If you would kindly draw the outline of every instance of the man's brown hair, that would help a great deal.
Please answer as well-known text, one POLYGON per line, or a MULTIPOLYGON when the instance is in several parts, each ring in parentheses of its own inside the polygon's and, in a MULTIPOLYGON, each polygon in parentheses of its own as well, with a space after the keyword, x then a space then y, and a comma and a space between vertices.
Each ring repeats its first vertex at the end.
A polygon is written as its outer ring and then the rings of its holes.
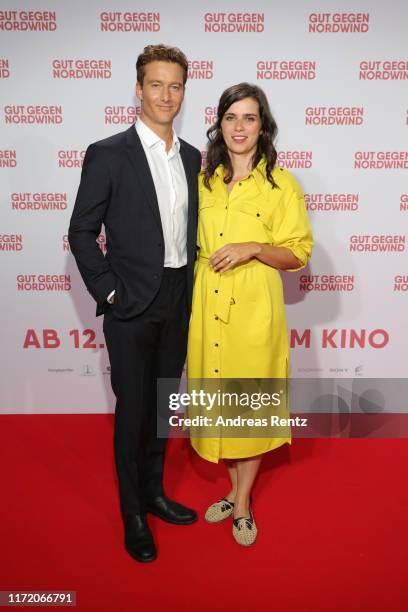
POLYGON ((142 86, 145 74, 145 66, 149 63, 155 61, 165 61, 179 64, 183 70, 183 84, 185 84, 187 80, 188 68, 188 60, 182 51, 176 47, 172 47, 161 44, 149 45, 145 47, 142 53, 138 56, 136 64, 137 80, 142 86))

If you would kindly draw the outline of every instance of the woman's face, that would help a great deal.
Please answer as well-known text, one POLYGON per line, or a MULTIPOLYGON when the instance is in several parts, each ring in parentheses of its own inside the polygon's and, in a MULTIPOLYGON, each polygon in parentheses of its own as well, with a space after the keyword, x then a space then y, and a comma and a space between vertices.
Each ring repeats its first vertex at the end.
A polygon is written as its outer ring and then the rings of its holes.
POLYGON ((228 108, 223 117, 221 123, 222 134, 229 153, 240 154, 249 154, 255 152, 261 128, 261 121, 259 113, 259 106, 257 101, 248 97, 234 103, 228 108))

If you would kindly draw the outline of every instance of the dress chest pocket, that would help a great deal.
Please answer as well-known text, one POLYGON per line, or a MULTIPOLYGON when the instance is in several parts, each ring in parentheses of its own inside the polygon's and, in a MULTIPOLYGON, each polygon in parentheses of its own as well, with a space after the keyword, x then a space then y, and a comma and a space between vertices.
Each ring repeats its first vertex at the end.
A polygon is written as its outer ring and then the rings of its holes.
POLYGON ((247 215, 258 222, 263 224, 268 230, 272 230, 272 225, 271 212, 266 209, 265 205, 260 206, 255 203, 254 204, 238 203, 236 210, 240 213, 247 215))
POLYGON ((211 195, 207 195, 204 197, 200 198, 199 203, 199 214, 215 206, 215 198, 211 195))

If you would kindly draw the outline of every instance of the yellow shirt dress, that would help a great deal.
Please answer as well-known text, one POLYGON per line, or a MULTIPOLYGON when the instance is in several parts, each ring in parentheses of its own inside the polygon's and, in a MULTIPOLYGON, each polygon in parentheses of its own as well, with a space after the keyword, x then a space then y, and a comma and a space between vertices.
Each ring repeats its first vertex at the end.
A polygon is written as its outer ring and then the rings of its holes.
MULTIPOLYGON (((188 343, 187 379, 218 379, 220 383, 227 378, 258 379, 288 379, 289 349, 282 283, 279 271, 254 258, 222 274, 212 271, 207 259, 225 244, 254 241, 290 249, 301 263, 300 269, 307 264, 313 245, 311 229, 302 192, 296 180, 286 169, 274 168, 273 173, 275 188, 266 180, 265 161, 261 160, 248 177, 235 184, 229 195, 224 180, 224 170, 222 165, 217 168, 211 181, 211 192, 203 184, 203 172, 199 177, 199 213, 197 243, 198 249, 188 343)), ((264 453, 291 441, 290 428, 283 437, 253 437, 237 438, 218 435, 190 437, 192 446, 201 457, 212 462, 218 462, 220 458, 244 458, 264 453)))

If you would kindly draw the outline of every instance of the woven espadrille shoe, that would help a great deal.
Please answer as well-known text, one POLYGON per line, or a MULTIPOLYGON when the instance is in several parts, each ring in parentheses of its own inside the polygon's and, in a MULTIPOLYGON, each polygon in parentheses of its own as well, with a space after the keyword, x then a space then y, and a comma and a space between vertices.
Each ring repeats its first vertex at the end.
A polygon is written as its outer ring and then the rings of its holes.
POLYGON ((232 532, 235 539, 240 545, 245 546, 251 546, 255 542, 257 535, 257 529, 251 510, 249 517, 240 517, 233 520, 233 528, 232 532))
POLYGON ((222 499, 210 505, 205 514, 205 521, 212 523, 221 522, 232 515, 234 507, 234 503, 230 501, 223 497, 222 499))

